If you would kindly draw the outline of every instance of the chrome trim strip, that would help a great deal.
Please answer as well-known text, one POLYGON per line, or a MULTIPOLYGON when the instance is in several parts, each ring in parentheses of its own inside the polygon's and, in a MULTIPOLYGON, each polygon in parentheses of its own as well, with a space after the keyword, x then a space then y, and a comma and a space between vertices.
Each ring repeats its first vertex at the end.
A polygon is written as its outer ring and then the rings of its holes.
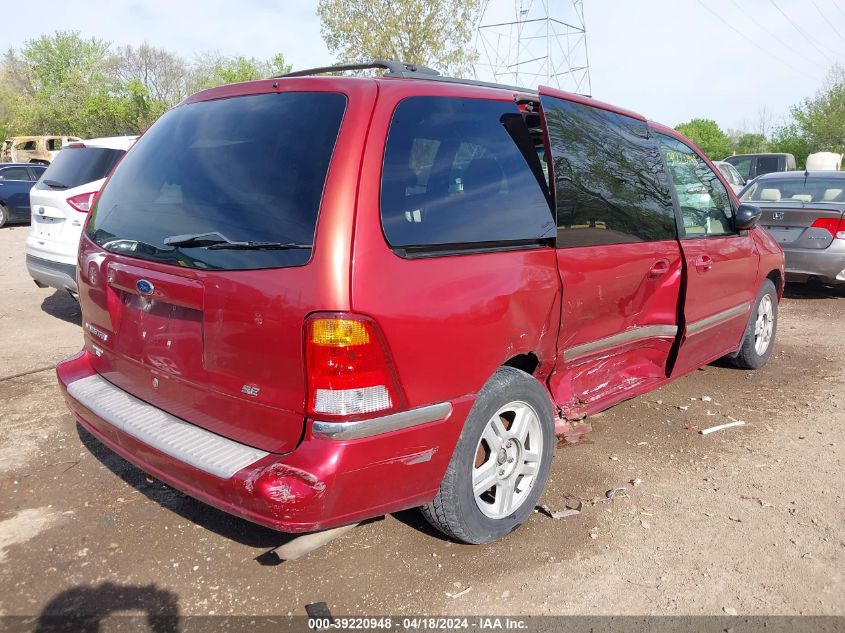
POLYGON ((676 337, 678 329, 676 326, 666 325, 651 325, 634 328, 615 335, 579 345, 564 350, 564 360, 568 361, 609 348, 643 339, 657 337, 661 338, 668 337, 676 337))
POLYGON ((688 324, 686 329, 687 335, 695 334, 710 327, 732 319, 745 314, 750 309, 750 303, 747 302, 740 305, 728 309, 692 323, 688 324))
POLYGON ((448 402, 443 402, 389 415, 352 422, 332 422, 315 420, 312 424, 312 432, 316 435, 336 440, 344 440, 359 439, 445 419, 452 412, 452 405, 448 402))
POLYGON ((269 453, 239 443, 206 430, 182 420, 131 395, 96 374, 68 384, 67 391, 75 400, 108 423, 147 445, 178 460, 215 476, 226 479, 258 460, 266 457, 269 453))

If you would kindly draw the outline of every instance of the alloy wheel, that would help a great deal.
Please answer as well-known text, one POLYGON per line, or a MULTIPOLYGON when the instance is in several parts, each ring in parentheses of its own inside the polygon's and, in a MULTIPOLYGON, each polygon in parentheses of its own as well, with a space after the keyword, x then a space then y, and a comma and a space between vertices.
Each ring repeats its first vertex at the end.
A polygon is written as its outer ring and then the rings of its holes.
POLYGON ((480 511, 487 517, 499 519, 509 516, 525 502, 536 479, 542 457, 543 439, 539 417, 535 409, 525 402, 513 401, 500 408, 490 419, 484 429, 477 446, 472 474, 473 495, 480 511))
POLYGON ((772 299, 768 294, 764 294, 758 307, 754 333, 755 338, 754 343, 756 353, 761 356, 765 354, 770 344, 774 329, 774 305, 772 299))

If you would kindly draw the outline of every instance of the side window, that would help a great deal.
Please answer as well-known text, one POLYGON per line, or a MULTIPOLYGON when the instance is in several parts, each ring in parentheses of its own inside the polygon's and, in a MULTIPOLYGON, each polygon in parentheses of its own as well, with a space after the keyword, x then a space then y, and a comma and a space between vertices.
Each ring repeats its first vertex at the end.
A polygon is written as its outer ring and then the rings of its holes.
POLYGON ((718 177, 701 157, 688 146, 677 139, 661 134, 657 134, 658 142, 670 171, 683 219, 685 237, 692 238, 725 235, 734 233, 732 225, 732 211, 729 194, 718 177))
POLYGON ((676 225, 669 187, 660 153, 644 122, 622 115, 562 99, 544 97, 543 102, 550 140, 556 198, 557 224, 557 244, 558 248, 676 239, 676 225))
POLYGON ((752 160, 748 158, 738 160, 730 162, 743 178, 743 179, 748 180, 751 168, 751 164, 752 160))
POLYGON ((62 138, 49 138, 46 142, 48 152, 49 151, 57 151, 61 149, 62 143, 62 138))
POLYGON ((32 176, 31 180, 36 181, 41 177, 46 169, 45 167, 30 167, 31 172, 32 176))
POLYGON ((522 114, 515 103, 476 99, 440 97, 411 97, 400 102, 394 113, 385 149, 381 189, 381 220, 386 239, 392 247, 405 249, 408 253, 452 246, 458 249, 496 246, 502 243, 532 243, 554 237, 555 226, 548 202, 548 193, 540 183, 545 183, 537 153, 522 114))
POLYGON ((17 145, 14 149, 25 151, 34 151, 36 148, 36 141, 30 140, 31 141, 22 142, 17 145))
POLYGON ((10 167, 0 171, 0 180, 6 180, 29 181, 30 179, 26 167, 10 167))
POLYGON ((758 175, 780 171, 780 161, 778 156, 761 156, 757 158, 757 167, 756 174, 758 175))

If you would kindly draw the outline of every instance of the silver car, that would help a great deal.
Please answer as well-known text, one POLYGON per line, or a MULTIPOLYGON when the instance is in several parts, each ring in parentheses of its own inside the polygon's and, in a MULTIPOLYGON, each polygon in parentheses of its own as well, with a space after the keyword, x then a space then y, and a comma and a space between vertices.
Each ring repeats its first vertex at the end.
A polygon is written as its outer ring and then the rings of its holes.
POLYGON ((785 250, 787 281, 807 282, 816 281, 833 285, 845 284, 845 176, 845 172, 804 172, 794 171, 765 174, 752 181, 740 193, 740 200, 758 205, 763 211, 759 224, 769 230, 785 250))

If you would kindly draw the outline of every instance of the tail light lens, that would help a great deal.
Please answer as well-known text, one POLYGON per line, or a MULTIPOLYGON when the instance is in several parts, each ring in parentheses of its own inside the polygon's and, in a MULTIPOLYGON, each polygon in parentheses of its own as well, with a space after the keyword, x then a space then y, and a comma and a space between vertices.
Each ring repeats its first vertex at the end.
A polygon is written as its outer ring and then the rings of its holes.
POLYGON ((831 234, 834 239, 841 239, 845 240, 845 218, 840 219, 832 218, 818 218, 813 222, 812 227, 825 229, 831 234))
POLYGON ((92 192, 75 195, 67 199, 67 203, 76 210, 83 213, 88 213, 92 208, 98 192, 92 192))
POLYGON ((324 416, 348 416, 393 410, 403 403, 402 395, 392 360, 382 336, 375 322, 369 318, 345 313, 314 314, 306 321, 305 336, 308 389, 308 413, 324 416))

